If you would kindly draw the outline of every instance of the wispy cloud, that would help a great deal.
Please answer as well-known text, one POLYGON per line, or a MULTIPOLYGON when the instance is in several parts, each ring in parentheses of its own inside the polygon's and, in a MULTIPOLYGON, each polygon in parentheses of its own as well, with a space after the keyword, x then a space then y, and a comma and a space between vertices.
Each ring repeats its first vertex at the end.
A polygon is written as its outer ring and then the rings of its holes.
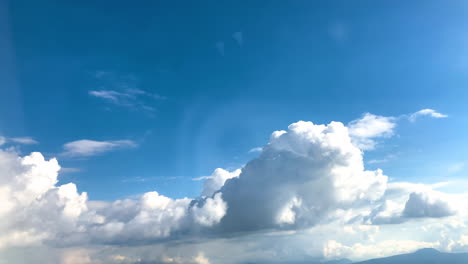
POLYGON ((465 162, 458 162, 453 164, 448 167, 448 172, 451 173, 457 173, 461 171, 465 168, 466 165, 465 162))
POLYGON ((165 96, 138 88, 138 81, 136 77, 132 75, 118 76, 110 72, 100 71, 95 74, 95 78, 102 83, 101 89, 95 90, 90 90, 88 93, 89 95, 103 100, 111 104, 123 107, 151 112, 156 111, 155 104, 159 101, 167 99, 165 96))
POLYGON ((38 144, 39 142, 30 137, 4 137, 0 136, 0 145, 2 145, 8 143, 13 143, 27 145, 38 144))
POLYGON ((247 152, 250 153, 255 153, 260 152, 264 149, 261 147, 256 147, 251 149, 247 152))
POLYGON ((380 159, 372 159, 366 162, 368 164, 373 164, 384 163, 389 161, 397 157, 397 155, 393 154, 388 154, 390 155, 386 155, 384 158, 380 159))
POLYGON ((73 173, 80 172, 81 170, 80 168, 66 167, 61 167, 60 169, 60 173, 73 173))
POLYGON ((240 31, 233 33, 232 38, 233 36, 233 39, 237 42, 239 46, 242 46, 243 44, 243 33, 240 31))
POLYGON ((426 116, 434 118, 445 118, 449 116, 444 114, 443 114, 432 109, 423 109, 409 115, 408 118, 411 122, 413 122, 420 117, 426 116))
POLYGON ((86 157, 98 155, 107 152, 119 149, 128 148, 133 148, 137 146, 135 142, 131 140, 100 141, 91 140, 85 139, 69 142, 63 145, 64 152, 62 154, 63 156, 74 157, 86 157))

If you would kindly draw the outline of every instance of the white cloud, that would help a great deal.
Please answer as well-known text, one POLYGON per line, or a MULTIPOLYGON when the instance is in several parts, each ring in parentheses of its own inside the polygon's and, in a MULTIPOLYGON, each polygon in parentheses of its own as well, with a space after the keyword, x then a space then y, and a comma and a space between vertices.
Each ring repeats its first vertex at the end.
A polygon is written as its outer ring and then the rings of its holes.
POLYGON ((396 126, 396 119, 393 117, 389 117, 379 116, 368 113, 365 113, 362 118, 352 121, 348 124, 349 132, 354 144, 361 149, 366 150, 370 150, 375 148, 376 144, 375 138, 389 137, 394 134, 394 129, 396 126))
POLYGON ((69 142, 63 145, 64 152, 62 153, 64 156, 75 157, 87 157, 101 154, 106 152, 124 148, 130 148, 138 146, 134 141, 128 140, 103 141, 99 141, 84 139, 80 140, 69 142))
POLYGON ((334 240, 329 240, 324 246, 323 251, 325 257, 330 259, 343 258, 351 258, 356 260, 360 260, 379 257, 385 257, 391 255, 401 254, 411 252, 421 248, 433 248, 438 246, 437 243, 414 241, 416 240, 389 240, 376 244, 370 244, 366 245, 361 243, 356 243, 349 246, 344 245, 334 240))
POLYGON ((1 146, 7 143, 13 143, 27 145, 38 144, 39 142, 30 137, 6 137, 0 136, 0 146, 1 146))
POLYGON ((450 216, 455 214, 456 212, 446 197, 442 193, 434 191, 428 192, 414 192, 410 194, 409 199, 406 203, 403 213, 405 217, 419 218, 424 217, 432 217, 436 218, 450 216))
POLYGON ((141 110, 150 113, 155 111, 155 104, 160 101, 166 99, 166 97, 161 95, 138 88, 138 79, 132 75, 124 75, 120 76, 111 72, 100 71, 95 74, 96 79, 102 83, 100 90, 92 90, 88 91, 89 95, 106 101, 107 102, 118 106, 125 107, 136 110, 141 110))
POLYGON ((220 191, 228 205, 227 213, 220 224, 224 230, 241 231, 256 229, 280 228, 287 228, 310 227, 328 218, 330 213, 337 209, 346 209, 355 203, 370 202, 380 198, 385 192, 387 177, 383 175, 381 170, 371 171, 364 170, 361 151, 352 142, 347 129, 342 123, 332 122, 327 125, 316 125, 311 122, 300 121, 289 126, 287 131, 277 131, 273 133, 270 140, 259 157, 247 163, 238 177, 227 180, 220 191))
MULTIPOLYGON (((272 260, 293 260, 325 257, 329 259, 347 257, 358 259, 407 252, 421 247, 435 246, 449 250, 458 250, 465 247, 464 236, 468 236, 466 224, 468 197, 444 194, 435 190, 444 184, 426 185, 400 182, 390 183, 381 170, 366 171, 363 161, 363 152, 356 145, 349 128, 338 122, 321 125, 302 121, 292 124, 284 131, 273 132, 269 141, 258 157, 250 161, 241 169, 231 172, 217 168, 211 176, 204 177, 204 187, 200 197, 173 199, 154 192, 116 201, 92 201, 72 183, 59 185, 57 176, 60 168, 56 159, 45 160, 39 152, 22 157, 11 151, 0 150, 0 251, 20 247, 30 247, 67 248, 60 261, 43 260, 44 263, 88 262, 93 263, 130 263, 134 262, 177 263, 241 263, 253 258, 257 262, 272 260), (91 246, 93 250, 79 250, 91 246), (176 243, 164 243, 176 239, 176 243)), ((64 151, 81 156, 93 155, 123 147, 132 147, 134 143, 122 141, 97 141, 83 140, 67 143, 64 151)), ((375 138, 390 132, 394 127, 377 129, 375 123, 386 124, 379 116, 369 116, 363 122, 356 121, 354 135, 375 138)))
POLYGON ((226 170, 217 167, 211 176, 207 176, 199 178, 196 178, 196 180, 201 180, 201 179, 205 180, 202 192, 202 196, 211 196, 223 186, 227 180, 233 178, 238 177, 241 172, 241 170, 240 169, 230 172, 226 170))
POLYGON ((38 144, 39 142, 30 137, 17 137, 13 138, 10 138, 9 140, 16 143, 25 144, 38 144))
POLYGON ((247 152, 250 153, 254 153, 261 152, 263 149, 263 147, 256 147, 251 149, 247 152))
POLYGON ((412 122, 413 122, 420 117, 426 116, 434 118, 444 118, 448 117, 447 115, 440 113, 432 109, 423 109, 409 115, 408 119, 412 122))

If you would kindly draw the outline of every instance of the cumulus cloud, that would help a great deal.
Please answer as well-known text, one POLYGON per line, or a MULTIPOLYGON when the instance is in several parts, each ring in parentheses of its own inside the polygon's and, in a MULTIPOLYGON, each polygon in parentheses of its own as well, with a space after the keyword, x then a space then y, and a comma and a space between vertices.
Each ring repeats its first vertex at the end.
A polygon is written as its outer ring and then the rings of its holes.
POLYGON ((88 201, 87 193, 79 193, 75 184, 71 183, 57 186, 57 178, 60 167, 56 159, 46 160, 41 154, 36 152, 24 157, 18 157, 16 153, 0 150, 0 196, 2 203, 0 210, 0 247, 33 245, 43 243, 66 245, 94 243, 107 243, 134 242, 166 238, 173 234, 173 232, 187 230, 190 226, 198 225, 205 227, 215 224, 223 217, 227 206, 219 194, 199 202, 187 198, 179 199, 172 199, 161 195, 156 192, 148 192, 136 198, 120 200, 113 202, 98 202, 88 201))
POLYGON ((432 217, 436 218, 450 216, 456 213, 455 209, 451 206, 450 202, 445 198, 443 194, 438 192, 433 191, 431 192, 415 192, 411 193, 407 202, 406 202, 403 214, 406 217, 416 218, 425 217, 432 217))
POLYGON ((201 177, 202 178, 197 178, 194 180, 204 180, 202 194, 202 196, 211 196, 217 191, 224 185, 226 181, 232 178, 239 177, 241 170, 239 169, 235 170, 231 172, 228 171, 220 168, 215 169, 215 170, 211 176, 201 177))
POLYGON ((415 120, 421 117, 426 116, 434 118, 445 118, 449 116, 436 111, 432 109, 423 109, 409 115, 408 119, 412 122, 417 121, 415 120))
MULTIPOLYGON (((57 176, 60 168, 56 159, 47 160, 38 152, 22 157, 11 151, 0 150, 0 248, 41 245, 67 247, 89 245, 104 245, 137 246, 172 240, 183 241, 184 239, 222 237, 253 233, 271 236, 271 232, 290 232, 309 244, 313 244, 315 252, 302 252, 301 254, 321 254, 327 258, 352 256, 358 258, 372 254, 376 256, 390 254, 381 247, 396 245, 410 239, 403 238, 392 244, 378 235, 381 229, 388 229, 390 234, 395 232, 389 224, 402 224, 410 226, 414 219, 436 219, 461 229, 463 223, 448 222, 450 217, 463 214, 454 203, 454 199, 434 190, 437 186, 397 182, 391 184, 381 170, 366 170, 363 161, 363 152, 355 138, 377 138, 392 134, 392 119, 368 114, 346 126, 342 123, 334 122, 324 125, 301 121, 289 125, 287 129, 273 132, 268 142, 257 157, 250 161, 241 169, 231 171, 216 169, 211 176, 203 177, 204 183, 200 197, 173 199, 160 194, 155 191, 116 201, 92 201, 72 183, 59 185, 57 176), (369 241, 380 241, 374 248, 368 245, 358 245, 352 238, 369 241), (301 238, 300 232, 307 234, 301 238)), ((81 140, 64 144, 66 155, 89 156, 124 147, 132 147, 134 143, 130 141, 101 141, 81 140)), ((147 257, 156 263, 208 263, 208 256, 193 254, 189 256, 168 255, 164 262, 162 255, 147 257)), ((138 262, 137 258, 121 253, 110 252, 101 258, 103 263, 138 262)), ((67 259, 97 262, 88 252, 77 251, 69 254, 67 259)), ((401 246, 402 251, 428 245, 415 240, 401 246)), ((255 249, 263 254, 271 245, 266 242, 255 249)), ((466 197, 459 197, 459 204, 465 204, 466 197)), ((209 248, 217 247, 211 243, 209 248)))
POLYGON ((394 129, 396 126, 396 119, 393 117, 387 117, 375 115, 368 113, 366 113, 359 119, 352 121, 348 124, 349 130, 349 134, 352 139, 354 144, 358 147, 364 150, 370 150, 375 148, 376 144, 375 138, 389 137, 394 134, 394 129))
POLYGON ((128 140, 103 141, 99 141, 84 139, 80 140, 69 142, 63 145, 64 153, 63 151, 62 155, 72 157, 87 157, 101 154, 106 152, 124 148, 130 148, 138 146, 134 141, 128 140))
POLYGON ((289 126, 287 131, 277 131, 273 133, 268 143, 259 157, 247 163, 238 177, 228 180, 220 191, 228 205, 227 213, 220 223, 224 230, 241 231, 271 228, 286 228, 309 227, 324 221, 333 210, 351 208, 356 202, 373 201, 382 196, 386 188, 387 178, 381 170, 367 171, 363 168, 362 153, 353 143, 347 129, 342 123, 332 122, 327 125, 317 125, 310 122, 300 121, 289 126))

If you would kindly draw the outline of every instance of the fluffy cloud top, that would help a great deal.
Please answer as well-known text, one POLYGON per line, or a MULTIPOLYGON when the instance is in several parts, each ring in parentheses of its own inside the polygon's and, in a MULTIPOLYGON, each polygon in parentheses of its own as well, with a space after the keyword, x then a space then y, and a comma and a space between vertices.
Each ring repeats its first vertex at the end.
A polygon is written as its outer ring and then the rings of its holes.
POLYGON ((388 137, 394 135, 394 129, 396 125, 395 118, 391 117, 387 117, 374 115, 369 113, 367 113, 361 118, 353 121, 349 123, 349 134, 351 137, 354 144, 358 147, 363 150, 371 150, 375 148, 376 144, 375 138, 388 137))
POLYGON ((328 219, 329 213, 335 210, 348 208, 359 202, 370 202, 380 198, 385 191, 387 179, 380 170, 372 171, 364 170, 362 152, 353 144, 347 128, 341 123, 333 122, 327 125, 316 125, 311 122, 300 121, 289 126, 287 131, 277 131, 272 134, 270 141, 265 147, 259 158, 253 160, 246 164, 240 175, 227 181, 220 191, 228 205, 227 213, 221 222, 223 230, 239 231, 272 228, 287 228, 312 226, 328 219))

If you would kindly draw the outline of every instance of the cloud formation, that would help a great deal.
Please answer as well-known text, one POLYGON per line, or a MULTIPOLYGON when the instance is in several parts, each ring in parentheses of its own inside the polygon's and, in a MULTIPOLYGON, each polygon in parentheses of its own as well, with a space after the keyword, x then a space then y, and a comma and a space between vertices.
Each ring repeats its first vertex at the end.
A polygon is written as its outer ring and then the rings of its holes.
POLYGON ((39 142, 35 140, 31 137, 4 137, 0 136, 0 146, 7 143, 14 143, 18 144, 29 145, 38 144, 39 142))
MULTIPOLYGON (((435 190, 440 185, 428 185, 398 182, 389 183, 382 170, 365 170, 362 151, 368 147, 355 142, 355 137, 366 138, 384 137, 393 133, 392 119, 366 114, 361 119, 351 122, 348 127, 338 121, 324 125, 301 121, 289 125, 287 129, 273 132, 268 143, 263 147, 258 157, 248 162, 243 168, 231 172, 217 168, 211 176, 205 177, 200 197, 173 199, 162 195, 155 191, 116 201, 91 201, 85 192, 79 192, 74 183, 58 185, 59 166, 56 159, 47 160, 38 152, 23 157, 10 150, 0 150, 0 250, 26 246, 30 247, 67 248, 60 263, 73 260, 92 263, 142 263, 150 261, 157 263, 208 263, 220 248, 229 248, 229 254, 251 250, 252 258, 258 254, 269 255, 265 248, 272 248, 277 255, 285 244, 303 243, 309 245, 311 251, 284 253, 285 259, 310 255, 329 259, 345 257, 361 258, 404 252, 429 245, 452 250, 466 247, 462 235, 468 236, 465 222, 467 197, 444 194, 435 190), (410 228, 414 225, 421 226, 421 220, 427 230, 447 233, 443 238, 430 242, 417 238, 407 238, 399 225, 410 228), (168 250, 164 246, 166 241, 178 241, 178 247, 186 247, 192 243, 202 243, 204 255, 196 246, 185 255, 163 255, 168 250), (139 252, 139 248, 155 243, 161 247, 157 255, 139 252), (99 248, 100 253, 71 249, 76 247, 99 248), (389 245, 400 245, 397 251, 382 250, 389 245), (388 234, 397 235, 401 239, 389 241, 388 234), (120 245, 118 253, 111 250, 113 245, 120 245), (281 242, 272 242, 271 236, 281 238, 281 242), (225 236, 238 240, 222 240, 225 236), (438 219, 435 226, 430 219, 438 219), (204 242, 193 242, 194 238, 204 242), (192 241, 186 244, 180 241, 192 241)), ((64 144, 65 153, 81 156, 90 156, 123 147, 132 147, 134 142, 81 140, 64 144)))
POLYGON ((134 141, 128 140, 103 141, 99 141, 84 139, 80 140, 69 142, 63 145, 64 153, 63 151, 62 155, 70 157, 86 157, 98 155, 106 152, 124 148, 130 148, 138 146, 134 141))
POLYGON ((417 119, 421 117, 426 116, 434 118, 445 118, 449 116, 436 111, 432 109, 423 109, 409 115, 408 119, 412 122, 416 121, 417 119))
POLYGON ((98 90, 90 90, 88 93, 89 95, 103 100, 114 105, 142 111, 153 112, 156 110, 154 106, 156 102, 167 99, 165 98, 167 97, 138 88, 137 78, 131 75, 118 76, 115 74, 110 72, 100 71, 95 76, 97 80, 102 82, 102 88, 98 90))
POLYGON ((396 126, 396 118, 392 117, 387 117, 374 115, 369 113, 366 113, 359 119, 352 121, 348 124, 349 130, 349 134, 352 139, 354 144, 358 147, 364 150, 370 150, 375 148, 376 144, 375 139, 385 137, 391 137, 394 133, 394 129, 396 126))

